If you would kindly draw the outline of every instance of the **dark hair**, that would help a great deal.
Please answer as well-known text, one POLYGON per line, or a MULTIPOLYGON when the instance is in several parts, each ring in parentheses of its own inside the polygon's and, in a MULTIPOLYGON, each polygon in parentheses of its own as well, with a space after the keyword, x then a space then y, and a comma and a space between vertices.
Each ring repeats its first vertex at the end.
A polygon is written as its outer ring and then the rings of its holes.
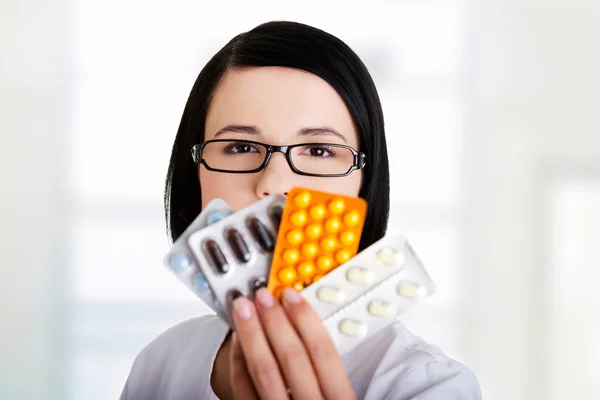
POLYGON ((197 165, 193 162, 190 151, 194 145, 203 141, 207 112, 213 93, 225 71, 230 67, 247 67, 278 66, 303 70, 316 75, 328 82, 341 96, 352 115, 359 134, 360 150, 365 153, 367 162, 363 172, 363 181, 359 195, 368 202, 368 211, 360 245, 361 250, 383 237, 386 230, 389 211, 389 170, 382 109, 375 85, 363 62, 347 45, 337 38, 319 29, 295 22, 276 21, 263 24, 247 32, 236 36, 212 57, 200 73, 192 89, 185 107, 174 143, 166 179, 164 200, 167 229, 172 241, 176 240, 201 211, 201 193, 197 165))

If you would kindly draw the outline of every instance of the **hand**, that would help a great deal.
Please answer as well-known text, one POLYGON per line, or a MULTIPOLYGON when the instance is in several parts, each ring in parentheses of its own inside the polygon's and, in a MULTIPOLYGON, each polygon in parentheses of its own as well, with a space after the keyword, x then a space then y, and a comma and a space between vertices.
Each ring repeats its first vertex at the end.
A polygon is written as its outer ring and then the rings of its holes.
POLYGON ((293 289, 285 289, 281 303, 271 295, 267 289, 263 288, 256 292, 256 304, 243 297, 237 298, 233 304, 233 319, 236 329, 232 337, 230 356, 230 381, 236 399, 289 399, 288 387, 295 400, 336 399, 349 400, 355 397, 342 361, 326 328, 312 307, 293 289))

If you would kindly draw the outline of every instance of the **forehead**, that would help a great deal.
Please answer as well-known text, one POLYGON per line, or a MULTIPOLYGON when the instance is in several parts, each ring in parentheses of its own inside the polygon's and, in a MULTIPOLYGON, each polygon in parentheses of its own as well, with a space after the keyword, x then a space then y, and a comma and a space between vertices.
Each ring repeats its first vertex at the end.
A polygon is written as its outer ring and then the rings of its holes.
POLYGON ((356 145, 357 136, 351 115, 344 102, 332 86, 318 76, 301 70, 279 67, 253 67, 251 68, 235 68, 227 70, 215 91, 210 105, 206 123, 206 139, 210 139, 216 131, 230 124, 253 125, 260 129, 266 139, 276 142, 295 137, 299 130, 308 127, 332 127, 347 137, 349 144, 356 145))

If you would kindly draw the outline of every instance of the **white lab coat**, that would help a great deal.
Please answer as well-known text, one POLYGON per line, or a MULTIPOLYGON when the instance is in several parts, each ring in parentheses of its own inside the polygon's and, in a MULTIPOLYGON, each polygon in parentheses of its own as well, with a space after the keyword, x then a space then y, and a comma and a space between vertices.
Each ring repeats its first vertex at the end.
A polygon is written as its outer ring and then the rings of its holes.
MULTIPOLYGON (((430 400, 474 400, 481 399, 479 384, 473 373, 464 365, 448 357, 437 347, 426 343, 408 331, 399 321, 369 337, 358 346, 343 356, 344 364, 354 390, 358 399, 383 400, 402 400, 407 399, 430 400)), ((228 326, 217 316, 212 315, 189 320, 170 328, 153 341, 137 356, 122 393, 121 400, 188 400, 217 399, 209 384, 215 357, 228 332, 228 326)))

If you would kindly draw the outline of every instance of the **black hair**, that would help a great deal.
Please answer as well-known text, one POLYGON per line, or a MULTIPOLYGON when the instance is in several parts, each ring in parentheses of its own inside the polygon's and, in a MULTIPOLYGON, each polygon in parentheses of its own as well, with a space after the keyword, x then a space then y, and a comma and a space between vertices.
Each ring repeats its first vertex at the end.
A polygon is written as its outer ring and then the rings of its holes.
POLYGON ((389 169, 382 109, 375 85, 363 62, 346 44, 334 36, 316 28, 296 22, 275 21, 262 24, 249 31, 236 36, 211 58, 199 74, 188 98, 173 146, 166 179, 164 201, 167 230, 172 242, 178 238, 201 211, 201 188, 198 177, 198 169, 191 156, 191 148, 204 140, 206 118, 212 95, 224 73, 229 67, 251 67, 272 66, 287 67, 306 71, 322 78, 334 88, 345 102, 353 118, 359 135, 360 149, 366 156, 366 166, 363 170, 363 178, 359 196, 367 200, 368 210, 360 245, 361 250, 383 237, 386 231, 390 204, 389 169))

